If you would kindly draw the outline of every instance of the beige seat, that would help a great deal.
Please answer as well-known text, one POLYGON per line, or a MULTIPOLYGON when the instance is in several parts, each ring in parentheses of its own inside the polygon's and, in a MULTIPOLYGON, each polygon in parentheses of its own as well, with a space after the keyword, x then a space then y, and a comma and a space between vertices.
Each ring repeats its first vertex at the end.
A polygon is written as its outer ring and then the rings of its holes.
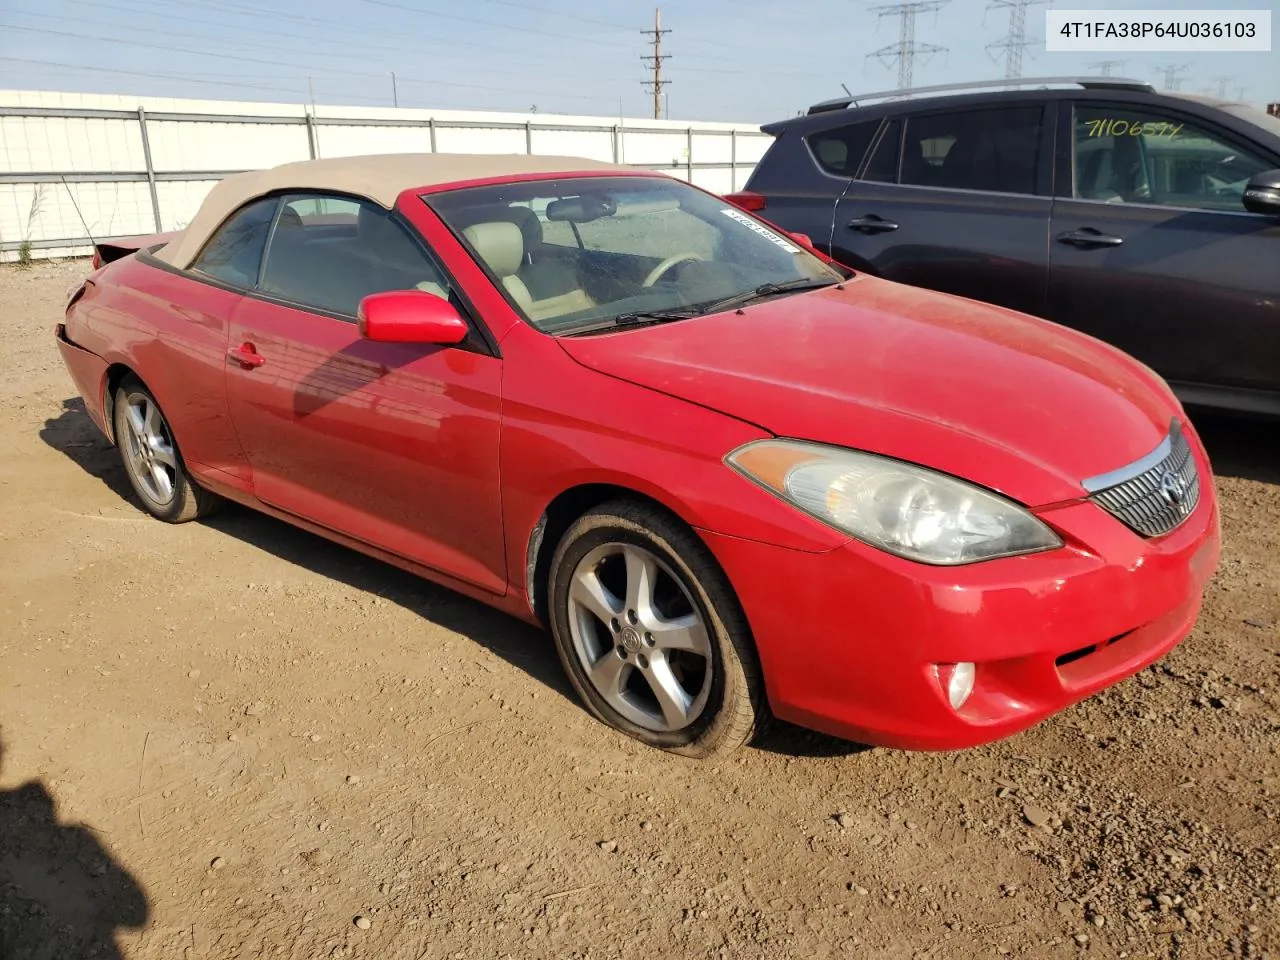
POLYGON ((508 220, 478 223, 464 228, 463 235, 519 307, 533 320, 544 320, 595 307, 595 301, 581 287, 574 287, 553 296, 535 299, 522 275, 538 268, 526 263, 524 234, 518 225, 508 220))

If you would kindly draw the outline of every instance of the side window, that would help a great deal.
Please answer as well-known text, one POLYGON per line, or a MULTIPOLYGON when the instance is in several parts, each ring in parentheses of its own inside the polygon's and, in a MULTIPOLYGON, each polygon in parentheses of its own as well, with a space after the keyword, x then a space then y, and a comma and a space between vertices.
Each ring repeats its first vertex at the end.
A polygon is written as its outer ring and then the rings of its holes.
POLYGON ((898 179, 899 162, 902 128, 902 121, 894 118, 886 127, 877 145, 862 179, 873 182, 896 183, 898 179))
POLYGON ((1042 123, 1043 108, 1037 106, 958 112, 913 117, 908 120, 901 161, 901 183, 942 188, 1025 194, 1035 194, 1040 151, 1043 139, 1042 123))
POLYGON ((417 288, 448 299, 450 291, 442 272, 411 235, 387 211, 371 203, 341 197, 297 196, 284 198, 269 242, 260 286, 263 291, 298 304, 354 318, 361 300, 372 293, 417 288))
POLYGON ((1198 124, 1152 110, 1133 110, 1123 106, 1102 104, 1077 107, 1075 116, 1074 194, 1077 198, 1115 203, 1137 203, 1176 207, 1243 212, 1242 196, 1248 181, 1257 174, 1273 168, 1276 164, 1238 147, 1198 124))
POLYGON ((810 135, 807 141, 820 167, 832 175, 848 178, 855 177, 880 124, 877 120, 835 128, 810 135))
POLYGON ((217 230, 193 263, 190 269, 240 287, 252 287, 256 283, 265 244, 277 204, 275 197, 252 202, 235 213, 217 230))

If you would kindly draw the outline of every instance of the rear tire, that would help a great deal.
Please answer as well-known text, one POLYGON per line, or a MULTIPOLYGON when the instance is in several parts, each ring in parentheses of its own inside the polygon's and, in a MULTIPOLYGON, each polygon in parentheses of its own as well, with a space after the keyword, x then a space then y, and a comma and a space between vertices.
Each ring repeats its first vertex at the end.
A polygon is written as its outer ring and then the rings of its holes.
POLYGON ((704 543, 677 519, 654 507, 620 499, 591 510, 576 521, 560 540, 551 564, 548 593, 550 626, 566 674, 589 711, 602 721, 651 746, 689 757, 706 758, 728 754, 758 734, 769 718, 760 668, 747 620, 728 581, 704 543))
POLYGON ((117 388, 113 409, 114 433, 126 474, 137 497, 146 511, 158 519, 172 523, 186 522, 208 514, 216 508, 221 499, 196 485, 190 478, 169 425, 153 395, 135 378, 129 377, 117 388))

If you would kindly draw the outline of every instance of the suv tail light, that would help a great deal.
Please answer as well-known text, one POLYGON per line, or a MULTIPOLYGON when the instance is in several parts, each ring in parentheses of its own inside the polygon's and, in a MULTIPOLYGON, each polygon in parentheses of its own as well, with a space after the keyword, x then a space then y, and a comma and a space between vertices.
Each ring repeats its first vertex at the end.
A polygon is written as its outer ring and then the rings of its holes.
POLYGON ((751 191, 742 191, 725 195, 724 199, 747 212, 756 212, 766 208, 767 200, 765 196, 751 191))

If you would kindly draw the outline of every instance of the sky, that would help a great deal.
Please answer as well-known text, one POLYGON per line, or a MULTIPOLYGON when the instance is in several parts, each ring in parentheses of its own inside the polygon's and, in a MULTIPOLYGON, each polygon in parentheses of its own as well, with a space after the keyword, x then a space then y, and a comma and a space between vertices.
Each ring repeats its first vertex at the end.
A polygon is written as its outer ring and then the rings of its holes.
MULTIPOLYGON (((652 115, 652 97, 641 84, 650 74, 642 57, 653 52, 642 30, 654 28, 652 0, 471 0, 467 4, 430 0, 185 0, 160 4, 146 0, 0 0, 0 88, 222 99, 390 106, 397 97, 400 106, 639 117, 652 115)), ((842 83, 857 93, 896 88, 898 66, 873 54, 898 42, 899 20, 878 15, 870 0, 661 0, 666 98, 663 108, 673 120, 765 122, 793 115, 815 102, 842 95, 842 83)), ((1280 100, 1280 40, 1270 54, 1076 54, 1044 51, 1044 3, 1028 9, 1028 32, 1037 42, 1024 52, 1024 76, 1098 74, 1100 60, 1124 59, 1112 72, 1163 86, 1162 66, 1177 65, 1183 92, 1225 94, 1259 105, 1280 100)), ((987 48, 1009 34, 1010 12, 982 0, 947 0, 937 12, 918 15, 916 41, 947 48, 915 59, 914 85, 1001 78, 1006 67, 987 48)), ((1280 23, 1280 0, 1125 0, 1124 9, 1269 9, 1280 23)), ((1121 4, 1088 0, 1054 0, 1055 9, 1114 9, 1121 4)))

